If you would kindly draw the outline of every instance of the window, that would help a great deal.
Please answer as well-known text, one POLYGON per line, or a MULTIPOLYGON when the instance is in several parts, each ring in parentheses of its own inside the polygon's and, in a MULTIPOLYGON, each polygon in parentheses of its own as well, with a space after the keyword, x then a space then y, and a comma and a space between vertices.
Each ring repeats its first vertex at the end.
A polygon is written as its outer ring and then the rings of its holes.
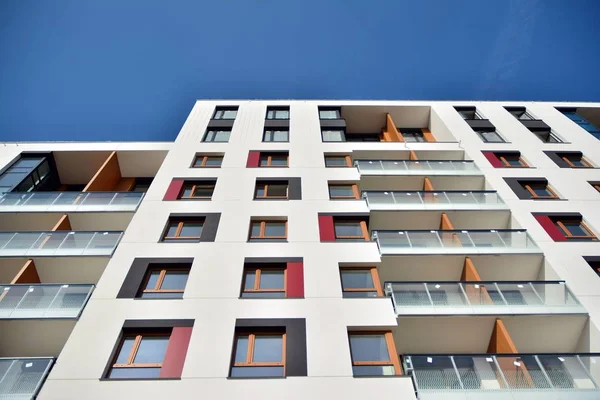
POLYGON ((24 192, 39 191, 42 184, 46 182, 52 174, 49 162, 45 155, 35 155, 29 154, 24 155, 9 167, 0 177, 0 193, 12 191, 24 192))
POLYGON ((520 155, 520 153, 495 153, 497 157, 502 163, 506 167, 530 167, 523 159, 520 155))
POLYGON ((215 188, 216 182, 214 181, 201 181, 197 182, 184 182, 184 183, 179 199, 206 199, 210 200, 213 194, 215 188))
POLYGON ((288 182, 282 181, 268 181, 266 182, 257 182, 255 190, 255 199, 288 199, 288 182))
POLYGON ((163 241, 170 241, 189 240, 187 239, 196 240, 200 239, 203 227, 204 221, 205 220, 173 219, 170 219, 164 236, 163 241))
POLYGON ((188 267, 155 266, 157 267, 150 267, 142 285, 142 289, 136 297, 150 299, 177 299, 182 298, 190 270, 188 267))
POLYGON ((219 120, 233 120, 235 119, 237 115, 238 107, 217 107, 214 114, 212 119, 219 120))
POLYGON ((271 120, 285 120, 289 119, 289 107, 269 107, 268 106, 267 111, 266 119, 271 120))
POLYGON ((153 178, 136 178, 135 181, 134 185, 131 189, 131 191, 138 192, 147 192, 150 186, 153 181, 153 178))
POLYGON ((319 119, 340 119, 341 117, 341 109, 337 108, 329 108, 319 107, 319 119))
POLYGON ((137 333, 124 334, 119 346, 119 349, 108 374, 108 378, 119 379, 144 378, 159 378, 162 365, 167 348, 170 336, 168 333, 137 333))
POLYGON ((338 241, 368 241, 369 239, 368 231, 366 221, 360 220, 348 220, 340 219, 338 220, 334 220, 334 225, 335 239, 338 241))
POLYGON ((223 160, 223 156, 213 155, 196 155, 192 168, 220 168, 223 160))
POLYGON ((595 190, 596 189, 599 193, 600 191, 600 183, 598 182, 589 182, 595 190))
POLYGON ((511 114, 517 119, 522 120, 535 120, 535 118, 528 113, 527 112, 525 108, 506 108, 507 111, 511 114))
POLYGON ((285 364, 286 333, 268 332, 263 333, 257 332, 238 332, 235 337, 234 358, 230 377, 281 377, 285 376, 285 364))
POLYGON ((340 269, 343 297, 348 298, 382 297, 383 294, 377 270, 375 267, 365 268, 364 267, 358 268, 347 267, 340 269))
POLYGON ((583 257, 595 273, 599 276, 600 276, 600 259, 597 257, 583 257))
POLYGON ((401 375, 400 363, 391 332, 374 333, 368 332, 349 332, 349 338, 353 372, 354 376, 378 376, 401 375))
POLYGON ((546 143, 563 143, 563 140, 560 139, 558 135, 551 131, 536 131, 532 132, 543 142, 546 143))
POLYGON ((260 167, 288 167, 288 161, 289 157, 288 153, 260 153, 259 164, 260 167))
POLYGON ((477 130, 475 131, 478 135, 484 142, 491 143, 502 143, 506 141, 495 131, 489 131, 477 130))
POLYGON ((335 156, 333 155, 325 155, 325 166, 328 167, 352 167, 352 164, 350 156, 346 155, 335 156))
POLYGON ((565 110, 560 110, 563 114, 574 122, 582 128, 598 139, 600 139, 600 129, 595 125, 582 116, 578 114, 576 109, 563 109, 565 110))
POLYGON ((593 166, 585 159, 581 153, 557 153, 558 156, 563 160, 572 168, 593 168, 593 166))
POLYGON ((568 240, 579 241, 594 241, 598 240, 592 232, 581 219, 577 218, 560 218, 551 218, 554 224, 560 229, 563 234, 568 240))
POLYGON ((228 142, 230 137, 231 131, 232 130, 208 130, 205 135, 202 141, 205 142, 228 142))
POLYGON ((559 197, 548 185, 547 181, 536 181, 530 182, 526 181, 522 181, 518 183, 520 183, 523 188, 527 190, 530 194, 532 199, 559 199, 559 197))
POLYGON ((289 131, 287 130, 265 130, 264 133, 263 138, 263 142, 288 142, 289 140, 289 131))
POLYGON ((272 266, 262 267, 257 267, 245 268, 244 273, 241 297, 244 298, 282 298, 286 297, 286 270, 285 266, 272 266))
POLYGON ((329 184, 329 191, 330 199, 360 199, 360 195, 356 184, 329 184))
POLYGON ((419 129, 400 129, 400 132, 405 142, 426 142, 425 138, 422 131, 419 129))
POLYGON ((456 109, 459 114, 463 119, 468 120, 483 119, 479 113, 477 112, 475 107, 456 107, 456 109))
POLYGON ((342 142, 346 141, 345 135, 343 130, 322 130, 322 138, 323 142, 342 142))
POLYGON ((252 220, 250 226, 250 235, 249 240, 254 241, 266 239, 281 240, 287 240, 287 221, 281 220, 252 220))

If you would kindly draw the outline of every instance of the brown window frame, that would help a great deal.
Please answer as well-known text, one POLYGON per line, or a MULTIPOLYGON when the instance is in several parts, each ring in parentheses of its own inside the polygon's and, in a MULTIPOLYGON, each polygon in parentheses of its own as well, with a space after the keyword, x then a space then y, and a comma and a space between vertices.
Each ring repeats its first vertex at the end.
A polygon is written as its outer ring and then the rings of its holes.
POLYGON ((192 168, 220 168, 222 163, 224 156, 220 155, 196 155, 192 164, 192 168), (220 158, 221 160, 221 164, 218 166, 207 166, 207 161, 211 158, 220 158), (202 159, 200 160, 202 160, 200 165, 197 165, 198 160, 202 159))
POLYGON ((383 297, 383 291, 379 277, 379 275, 376 267, 340 267, 340 278, 342 289, 342 296, 344 292, 371 292, 375 291, 377 293, 377 297, 383 297), (374 288, 350 288, 346 289, 343 285, 342 274, 343 271, 366 271, 370 271, 374 286, 374 288))
POLYGON ((289 167, 289 153, 263 153, 261 152, 259 156, 259 162, 258 167, 269 168, 284 168, 289 167), (284 166, 276 165, 272 165, 272 157, 274 156, 285 156, 286 158, 286 165, 284 166), (267 165, 261 165, 261 161, 264 157, 268 158, 267 159, 267 165))
POLYGON ((524 167, 526 168, 530 168, 530 166, 523 158, 519 153, 519 162, 521 165, 519 166, 513 165, 508 162, 504 156, 502 156, 498 157, 500 161, 504 164, 504 167, 513 168, 520 168, 524 167))
MULTIPOLYGON (((380 335, 384 335, 390 361, 356 361, 352 360, 352 366, 393 366, 395 371, 395 375, 398 376, 402 375, 402 370, 400 364, 400 359, 393 338, 392 332, 388 331, 349 331, 348 334, 349 345, 350 343, 350 337, 353 335, 362 336, 371 335, 375 336, 380 335)), ((350 345, 350 352, 352 352, 350 345)))
POLYGON ((283 376, 286 376, 286 356, 287 340, 285 332, 278 333, 274 332, 265 332, 265 333, 253 331, 240 331, 235 334, 233 359, 232 367, 283 367, 283 376), (255 341, 257 336, 261 337, 272 336, 282 337, 282 353, 281 362, 253 362, 254 354, 254 349, 255 341), (235 353, 237 349, 238 338, 248 336, 248 348, 246 356, 246 362, 235 362, 235 353))
POLYGON ((351 199, 355 200, 360 199, 360 195, 357 184, 350 183, 346 184, 342 183, 329 183, 328 186, 329 195, 331 200, 347 200, 351 199), (350 186, 352 190, 353 194, 352 196, 332 196, 330 191, 331 187, 337 187, 335 186, 339 187, 346 186, 344 187, 350 186))
POLYGON ((283 292, 285 297, 287 297, 287 268, 282 266, 283 267, 268 267, 257 266, 255 267, 245 267, 243 271, 242 288, 242 293, 279 293, 283 292), (260 289, 260 282, 262 271, 283 271, 284 281, 284 285, 283 289, 260 289), (245 289, 246 275, 249 272, 254 272, 255 276, 254 289, 245 289))
POLYGON ((270 220, 252 219, 250 223, 249 238, 250 240, 271 239, 283 240, 287 240, 288 230, 288 220, 270 220), (278 223, 284 222, 285 226, 285 236, 265 236, 266 226, 267 222, 278 223), (254 223, 260 223, 260 232, 259 236, 252 236, 252 228, 254 223))
POLYGON ((579 161, 585 165, 581 166, 575 165, 570 159, 569 161, 568 155, 563 155, 565 156, 561 156, 561 159, 567 163, 570 167, 571 168, 593 168, 593 166, 582 154, 579 161))
POLYGON ((141 287, 143 288, 139 293, 141 297, 142 293, 184 293, 185 288, 180 290, 178 289, 161 289, 165 277, 168 272, 172 272, 179 271, 187 272, 189 277, 190 268, 182 267, 177 267, 173 268, 169 267, 150 267, 146 273, 141 287), (152 273, 156 271, 160 271, 159 277, 154 288, 149 290, 147 286, 152 273))
POLYGON ((324 156, 325 160, 325 167, 328 168, 343 168, 352 167, 352 161, 350 156, 348 155, 326 155, 324 156), (328 166, 327 163, 327 159, 328 157, 337 158, 344 158, 346 163, 346 165, 342 166, 328 166))
POLYGON ((531 186, 532 185, 540 185, 544 184, 543 182, 533 182, 529 183, 526 183, 522 186, 532 195, 532 199, 560 199, 560 198, 556 193, 549 185, 548 183, 545 183, 545 189, 546 190, 551 194, 547 196, 541 196, 536 193, 531 186))
POLYGON ((160 336, 170 339, 171 333, 141 333, 127 333, 122 335, 117 351, 112 361, 109 373, 115 368, 162 368, 162 363, 133 363, 137 354, 141 342, 144 337, 153 337, 160 336), (116 362, 119 357, 126 338, 135 337, 135 340, 130 351, 126 364, 117 364, 116 362))
POLYGON ((255 200, 270 199, 289 199, 289 182, 282 183, 281 181, 271 181, 273 182, 258 181, 255 186, 254 197, 255 200), (286 196, 269 196, 268 189, 269 185, 286 186, 286 196), (258 196, 257 194, 260 186, 264 186, 263 191, 264 189, 264 196, 258 196))
POLYGON ((167 239, 170 240, 176 240, 180 239, 184 240, 189 239, 200 239, 203 228, 204 230, 205 219, 184 220, 176 219, 169 219, 167 225, 167 229, 163 237, 163 240, 167 239), (179 236, 183 227, 185 223, 201 223, 202 225, 200 236, 179 236), (173 223, 177 223, 178 225, 175 236, 167 236, 169 228, 173 223))
POLYGON ((334 219, 334 232, 335 238, 336 240, 341 239, 341 240, 350 239, 362 239, 366 241, 370 241, 366 221, 362 220, 358 221, 356 220, 338 219, 334 219), (357 221, 360 225, 362 233, 362 236, 343 236, 339 237, 335 232, 335 225, 338 223, 356 223, 357 221))
POLYGON ((592 187, 599 192, 600 192, 600 184, 592 184, 592 187))
POLYGON ((591 239, 591 241, 596 241, 598 239, 591 229, 581 220, 570 218, 565 218, 561 219, 557 219, 554 221, 559 227, 562 232, 564 237, 568 239, 591 239), (590 235, 573 235, 569 230, 564 224, 564 222, 577 222, 583 230, 590 235))
POLYGON ((212 199, 216 185, 216 182, 212 181, 208 181, 204 182, 199 182, 195 183, 191 182, 184 182, 183 186, 180 193, 179 199, 208 199, 208 200, 212 199), (212 188, 211 196, 195 196, 195 192, 200 188, 212 188), (191 191, 190 196, 183 196, 183 194, 191 185, 191 191))

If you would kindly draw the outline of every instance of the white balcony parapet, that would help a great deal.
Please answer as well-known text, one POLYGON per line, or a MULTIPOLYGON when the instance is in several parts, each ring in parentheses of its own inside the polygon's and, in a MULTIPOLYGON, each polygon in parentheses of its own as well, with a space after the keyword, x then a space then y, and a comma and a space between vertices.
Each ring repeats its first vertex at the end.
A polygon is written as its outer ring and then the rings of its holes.
POLYGON ((28 192, 10 192, 0 195, 0 212, 112 212, 131 212, 136 210, 143 198, 145 193, 141 192, 28 192))
POLYGON ((45 231, 41 232, 37 231, 30 232, 0 232, 0 257, 43 256, 109 256, 113 253, 123 234, 121 231, 45 231))
POLYGON ((35 398, 47 376, 54 362, 54 358, 0 358, 0 399, 23 400, 30 400, 35 398))
POLYGON ((471 354, 459 355, 404 355, 404 366, 406 371, 413 379, 419 400, 454 399, 497 399, 501 398, 518 399, 542 399, 557 400, 561 399, 588 400, 600 398, 599 378, 600 372, 596 366, 600 361, 600 354, 592 353, 579 354, 491 354, 475 355, 471 354))
POLYGON ((470 175, 481 175, 481 172, 472 160, 421 160, 417 161, 411 160, 356 160, 355 164, 360 174, 369 175, 470 175))
POLYGON ((563 281, 523 281, 501 282, 385 282, 385 294, 390 297, 397 315, 481 315, 518 314, 552 314, 561 313, 566 314, 587 313, 586 309, 579 302, 563 281))
POLYGON ((503 229, 501 230, 420 230, 402 231, 380 230, 372 231, 372 238, 377 244, 381 255, 406 254, 484 254, 509 253, 540 253, 541 251, 525 230, 513 230, 503 229))
POLYGON ((88 284, 20 284, 16 285, 0 285, 0 319, 35 319, 66 318, 73 319, 78 318, 93 291, 94 285, 88 284))
POLYGON ((498 210, 509 209, 498 195, 496 191, 364 191, 361 196, 366 200, 368 207, 372 210, 498 210))

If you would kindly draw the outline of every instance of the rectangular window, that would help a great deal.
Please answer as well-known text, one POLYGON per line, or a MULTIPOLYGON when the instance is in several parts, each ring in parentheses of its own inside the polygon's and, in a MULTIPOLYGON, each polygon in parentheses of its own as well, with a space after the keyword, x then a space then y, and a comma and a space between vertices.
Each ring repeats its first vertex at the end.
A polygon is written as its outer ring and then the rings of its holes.
POLYGON ((192 168, 220 168, 223 160, 223 156, 213 155, 197 155, 194 160, 192 168))
POLYGON ((582 154, 578 153, 556 153, 561 158, 572 168, 593 168, 593 166, 584 158, 582 154))
POLYGON ((255 191, 255 199, 288 199, 288 189, 289 185, 287 181, 257 181, 255 191))
POLYGON ((560 139, 558 135, 551 131, 536 131, 532 132, 543 142, 546 143, 563 143, 563 140, 560 139))
POLYGON ((259 165, 261 167, 288 167, 289 153, 264 153, 260 152, 259 165))
POLYGON ((598 240, 591 230, 590 230, 582 220, 575 218, 552 218, 555 225, 560 229, 563 234, 567 239, 576 241, 581 240, 590 241, 594 241, 598 240))
POLYGON ((543 181, 530 182, 526 181, 521 181, 523 182, 519 182, 523 188, 527 190, 531 195, 531 199, 559 199, 559 197, 549 186, 547 182, 543 181))
POLYGON ((169 341, 170 334, 160 333, 132 333, 124 335, 119 346, 119 349, 108 374, 108 378, 119 379, 146 378, 159 378, 162 365, 169 341))
POLYGON ((502 143, 506 141, 495 131, 482 131, 478 130, 476 131, 475 131, 482 140, 483 141, 487 143, 502 143))
POLYGON ((208 130, 205 135, 202 141, 205 142, 228 142, 230 137, 231 131, 232 130, 208 130))
POLYGON ((330 199, 360 199, 360 195, 358 190, 358 186, 355 184, 329 184, 329 191, 330 199))
POLYGON ((401 127, 400 132, 405 142, 426 142, 425 138, 421 130, 419 129, 402 129, 401 127))
POLYGON ((529 167, 529 166, 520 155, 520 153, 495 153, 496 157, 502 162, 505 167, 529 167))
POLYGON ((211 199, 216 185, 215 181, 200 181, 196 182, 184 182, 181 193, 180 194, 179 199, 205 199, 209 200, 211 199))
POLYGON ((252 220, 250 226, 250 230, 249 241, 255 241, 267 239, 276 240, 287 240, 287 221, 281 220, 252 220))
POLYGON ((271 120, 288 120, 289 118, 289 107, 269 107, 268 106, 267 111, 266 119, 271 120))
POLYGON ((235 119, 237 115, 238 107, 217 107, 214 114, 212 119, 219 120, 233 120, 235 119))
POLYGON ((465 120, 470 120, 483 119, 479 113, 477 112, 475 107, 456 107, 456 109, 460 116, 465 120))
POLYGON ((508 107, 505 109, 517 119, 522 120, 535 120, 535 118, 527 112, 525 108, 518 107, 514 108, 510 108, 508 107))
POLYGON ((289 131, 287 130, 265 130, 264 133, 263 138, 263 142, 288 142, 289 140, 289 131))
POLYGON ((156 266, 158 267, 150 267, 142 284, 142 288, 137 297, 148 299, 178 299, 182 298, 189 274, 191 268, 187 267, 156 266))
POLYGON ((338 108, 329 108, 319 107, 319 119, 340 119, 341 117, 341 110, 338 108))
POLYGON ((565 109, 559 110, 567 117, 598 139, 600 139, 600 128, 595 125, 582 116, 578 114, 576 109, 565 109))
POLYGON ((358 298, 379 297, 383 296, 381 285, 376 267, 371 267, 367 268, 363 267, 357 268, 348 267, 340 269, 343 297, 346 298, 358 298))
POLYGON ((325 166, 334 168, 339 167, 352 167, 352 164, 351 159, 349 155, 342 155, 338 156, 330 155, 326 155, 325 158, 325 166))
POLYGON ((323 142, 342 142, 346 141, 345 135, 343 130, 322 130, 322 138, 323 142))
POLYGON ((245 268, 244 273, 241 297, 244 298, 286 298, 286 270, 285 266, 274 266, 266 266, 245 268))
POLYGON ((170 219, 168 225, 163 241, 194 240, 199 240, 202 232, 204 221, 203 219, 198 220, 182 219, 170 219))
POLYGON ((269 377, 284 377, 286 364, 286 335, 283 331, 279 333, 275 332, 240 332, 236 334, 235 341, 233 362, 230 377, 246 377, 250 378, 269 377))
POLYGON ((369 236, 366 221, 358 220, 346 220, 341 219, 337 220, 334 220, 334 225, 335 239, 338 241, 369 241, 369 236))
POLYGON ((349 332, 349 338, 353 372, 353 376, 382 376, 401 375, 399 360, 391 332, 374 333, 370 332, 349 332))

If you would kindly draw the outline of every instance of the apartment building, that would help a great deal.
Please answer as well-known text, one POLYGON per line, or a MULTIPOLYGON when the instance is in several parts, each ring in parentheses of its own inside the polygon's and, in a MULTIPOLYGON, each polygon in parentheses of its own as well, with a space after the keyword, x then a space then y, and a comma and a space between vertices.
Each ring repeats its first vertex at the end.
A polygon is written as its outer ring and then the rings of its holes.
POLYGON ((378 396, 402 399, 600 399, 600 104, 463 102, 350 101, 242 101, 197 101, 176 139, 167 143, 4 143, 0 148, 0 398, 5 399, 299 399, 363 399, 378 396))

